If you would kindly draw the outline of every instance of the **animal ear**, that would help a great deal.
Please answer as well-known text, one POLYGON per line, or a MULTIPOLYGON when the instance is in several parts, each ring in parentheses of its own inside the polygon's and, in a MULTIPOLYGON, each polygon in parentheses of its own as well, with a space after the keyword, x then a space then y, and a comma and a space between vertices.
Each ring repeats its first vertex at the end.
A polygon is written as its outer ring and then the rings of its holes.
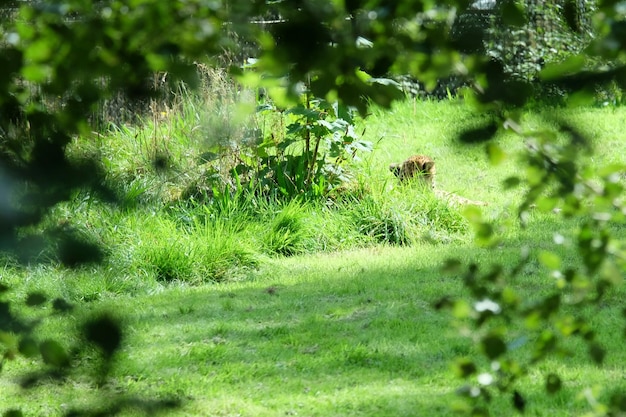
POLYGON ((435 164, 433 161, 427 161, 429 162, 425 162, 423 166, 423 170, 426 172, 428 172, 432 170, 435 164))
POLYGON ((389 169, 395 176, 399 176, 400 172, 400 164, 394 163, 393 163, 389 165, 389 169))

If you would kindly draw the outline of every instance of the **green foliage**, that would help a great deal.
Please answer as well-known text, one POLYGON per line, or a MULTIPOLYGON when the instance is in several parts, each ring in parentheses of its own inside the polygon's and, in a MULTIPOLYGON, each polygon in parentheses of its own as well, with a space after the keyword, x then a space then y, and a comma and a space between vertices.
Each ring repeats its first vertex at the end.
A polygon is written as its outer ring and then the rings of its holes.
MULTIPOLYGON (((360 147, 346 109, 354 107, 364 116, 371 102, 387 107, 403 96, 387 74, 410 74, 432 89, 443 76, 463 74, 473 79, 475 103, 495 114, 492 124, 460 137, 473 144, 491 138, 500 127, 512 128, 529 141, 525 171, 506 183, 524 185, 528 190, 519 212, 520 221, 527 223, 529 210, 559 209, 564 216, 579 220, 573 238, 577 265, 559 261, 557 238, 538 254, 523 252, 518 266, 498 265, 485 271, 473 263, 466 268, 465 283, 474 296, 463 318, 475 322, 477 348, 490 363, 478 386, 465 390, 473 415, 485 415, 493 386, 510 398, 515 409, 523 412, 528 401, 515 383, 534 366, 559 350, 563 340, 578 336, 588 345, 590 362, 602 364, 607 352, 589 327, 587 318, 563 307, 598 309, 604 296, 620 282, 625 267, 621 233, 624 222, 622 164, 597 170, 580 166, 581 149, 589 150, 585 135, 565 123, 557 123, 556 130, 569 134, 569 141, 561 144, 552 131, 523 132, 511 108, 525 106, 533 96, 534 84, 566 90, 571 103, 577 104, 592 100, 595 86, 608 84, 619 90, 626 87, 624 16, 621 2, 598 2, 593 37, 586 48, 576 49, 566 61, 543 69, 538 80, 524 76, 512 80, 507 75, 508 53, 521 54, 525 63, 534 63, 525 44, 501 50, 499 63, 481 53, 462 55, 450 41, 450 28, 455 14, 467 1, 432 2, 372 0, 364 3, 331 1, 271 2, 92 2, 70 0, 50 3, 21 2, 14 18, 1 20, 0 50, 0 250, 26 262, 32 259, 28 254, 52 248, 61 262, 74 268, 104 259, 104 253, 68 228, 44 227, 47 213, 82 190, 109 204, 119 203, 116 186, 111 186, 105 168, 92 158, 71 156, 68 149, 75 138, 90 136, 89 118, 100 100, 122 91, 132 100, 144 100, 152 96, 146 82, 156 71, 195 85, 198 67, 192 63, 232 48, 233 31, 255 41, 260 51, 253 72, 234 65, 231 72, 249 87, 266 86, 279 108, 293 107, 283 115, 290 121, 278 141, 265 134, 253 157, 261 161, 238 160, 247 172, 239 171, 232 178, 253 172, 263 193, 266 186, 284 196, 323 196, 344 174, 339 164, 360 147), (535 258, 551 271, 556 289, 530 304, 522 303, 509 283, 535 258), (523 322, 529 336, 526 357, 513 351, 507 322, 523 322), (251 18, 270 13, 279 15, 278 24, 269 30, 250 25, 251 18), (304 105, 298 105, 303 85, 308 86, 304 105), (602 66, 586 66, 586 62, 603 62, 602 66)), ((193 227, 206 233, 202 242, 183 234, 163 240, 142 236, 154 250, 142 246, 142 252, 161 279, 221 280, 223 265, 214 259, 228 258, 230 263, 252 263, 247 251, 231 239, 231 225, 207 219, 193 227), (180 236, 191 252, 174 250, 180 236)), ((22 310, 46 304, 40 293, 30 295, 25 306, 13 299, 1 302, 3 361, 19 355, 41 355, 42 372, 25 381, 39 382, 41 374, 53 379, 76 368, 66 346, 51 338, 35 338, 36 324, 19 318, 22 310)), ((401 244, 407 241, 407 220, 375 201, 362 218, 373 219, 365 233, 401 244)), ((118 339, 117 324, 105 318, 93 325, 111 339, 110 346, 93 336, 92 325, 82 328, 109 361, 118 339)), ((563 33, 579 27, 570 2, 546 5, 540 13, 561 15, 563 33)), ((505 2, 502 23, 521 29, 529 18, 517 4, 505 2)), ((473 216, 478 238, 484 246, 495 247, 498 239, 490 221, 473 216)), ((121 194, 126 209, 149 188, 137 183, 121 194)), ((605 404, 607 414, 623 412, 623 394, 616 391, 605 404)), ((121 402, 102 411, 89 410, 69 413, 113 415, 130 404, 121 402)), ((277 222, 274 231, 297 230, 292 216, 277 222)), ((156 171, 168 166, 169 159, 159 152, 151 156, 156 171)), ((572 41, 569 37, 556 40, 554 61, 561 61, 560 50, 572 41)), ((561 386, 558 374, 551 372, 545 386, 551 392, 561 386)), ((244 181, 233 181, 218 198, 235 193, 244 181)), ((354 356, 362 365, 371 358, 357 350, 354 356)), ((285 239, 278 247, 298 247, 285 239)), ((466 363, 460 373, 466 375, 473 368, 466 363)), ((230 134, 226 124, 219 134, 230 134)))
POLYGON ((250 162, 241 162, 235 169, 236 175, 244 177, 252 177, 258 190, 266 195, 290 199, 300 195, 306 198, 321 198, 350 179, 344 167, 345 162, 355 158, 359 152, 371 151, 371 144, 359 139, 355 129, 355 118, 354 109, 322 99, 310 97, 307 92, 303 95, 304 103, 281 111, 272 104, 259 105, 257 117, 264 123, 269 122, 270 129, 259 131, 263 138, 251 148, 250 162), (273 121, 277 124, 277 129, 273 128, 273 121), (280 131, 285 123, 284 132, 280 131))
MULTIPOLYGON (((205 170, 182 194, 183 200, 190 197, 215 201, 224 196, 222 192, 238 194, 243 190, 268 197, 289 200, 296 197, 315 199, 323 198, 350 179, 346 164, 359 158, 359 154, 371 151, 371 144, 361 139, 356 132, 356 110, 340 103, 313 97, 308 91, 299 95, 300 104, 289 103, 285 108, 280 106, 263 94, 257 98, 256 112, 251 117, 248 112, 255 105, 252 91, 228 78, 225 73, 198 66, 203 78, 202 88, 200 93, 184 93, 192 110, 183 107, 182 113, 198 125, 189 132, 202 144, 204 152, 199 156, 199 164, 205 170)), ((247 72, 254 71, 252 66, 247 72)))

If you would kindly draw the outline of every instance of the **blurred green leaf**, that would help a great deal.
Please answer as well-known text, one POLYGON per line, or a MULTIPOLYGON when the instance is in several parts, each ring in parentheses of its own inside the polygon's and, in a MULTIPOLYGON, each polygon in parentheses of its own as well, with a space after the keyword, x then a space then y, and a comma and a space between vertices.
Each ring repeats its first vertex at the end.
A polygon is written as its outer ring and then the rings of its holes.
POLYGON ((105 356, 105 357, 109 358, 120 348, 123 334, 119 321, 107 314, 100 316, 88 321, 84 326, 85 336, 87 340, 100 348, 105 356))
POLYGON ((17 340, 17 338, 15 334, 9 332, 1 331, 0 332, 0 344, 4 345, 6 347, 11 348, 16 344, 17 340))
POLYGON ((71 311, 74 307, 74 306, 65 300, 60 298, 56 298, 53 302, 52 305, 54 310, 58 312, 66 312, 71 311))
POLYGON ((603 365, 604 359, 606 355, 606 350, 601 346, 597 343, 593 342, 589 344, 589 355, 594 362, 599 365, 603 365))
POLYGON ((613 409, 618 410, 621 412, 625 412, 626 410, 626 394, 623 392, 616 392, 611 395, 610 404, 613 409))
POLYGON ((552 252, 546 251, 541 251, 538 256, 540 263, 552 270, 558 270, 561 266, 561 258, 556 254, 552 252))
POLYGON ((45 38, 41 38, 31 44, 26 50, 24 54, 25 59, 30 61, 37 62, 42 62, 47 60, 52 56, 54 46, 51 43, 51 41, 45 38))
POLYGON ((30 337, 23 337, 19 343, 18 349, 20 353, 24 356, 29 358, 34 357, 38 355, 40 351, 39 347, 36 341, 30 337))
POLYGON ((501 11, 503 24, 510 26, 517 27, 522 27, 527 23, 527 19, 524 5, 519 2, 513 1, 503 1, 501 11))
POLYGON ((446 259, 443 266, 441 268, 442 272, 449 273, 456 273, 460 271, 462 267, 462 264, 460 260, 456 259, 446 259))
POLYGON ((57 367, 65 367, 69 365, 70 361, 69 356, 64 349, 57 341, 49 339, 50 340, 43 341, 39 346, 39 350, 43 359, 44 363, 57 367))
POLYGON ((542 80, 547 81, 554 80, 569 75, 574 74, 582 69, 585 63, 585 58, 581 55, 576 55, 568 58, 562 62, 548 64, 539 74, 539 76, 542 80))
POLYGON ((593 105, 595 101, 595 91, 590 87, 588 88, 581 88, 574 92, 569 95, 567 102, 568 105, 572 107, 581 106, 586 106, 593 105))
POLYGON ((502 294, 501 294, 503 302, 510 306, 517 306, 521 300, 520 295, 514 289, 510 287, 507 287, 502 290, 502 294))
POLYGON ((454 371, 458 377, 462 378, 466 378, 471 375, 477 372, 477 367, 471 359, 467 358, 457 358, 454 363, 453 366, 454 371))
POLYGON ((555 197, 545 196, 541 196, 535 200, 536 205, 538 210, 539 210, 545 213, 552 211, 557 205, 559 199, 555 197))
POLYGON ((27 295, 27 297, 25 303, 28 306, 39 306, 45 303, 48 299, 46 295, 44 293, 40 292, 32 292, 27 295))
POLYGON ((442 309, 451 307, 453 303, 453 301, 450 297, 446 296, 444 296, 436 301, 433 305, 436 310, 440 310, 442 309))
POLYGON ((481 209, 475 206, 468 206, 463 209, 463 214, 464 216, 470 223, 475 224, 482 223, 482 214, 481 209))
POLYGON ((32 82, 37 83, 43 83, 47 80, 51 73, 51 68, 44 65, 36 64, 29 64, 22 67, 21 72, 25 79, 32 82))
POLYGON ((533 356, 534 360, 539 360, 545 357, 549 352, 553 351, 557 344, 557 339, 553 331, 549 330, 543 330, 535 343, 535 351, 533 352, 533 356))
POLYGON ((598 174, 602 177, 618 180, 621 174, 626 173, 626 164, 616 163, 612 163, 614 164, 609 164, 598 168, 598 174))
POLYGON ((521 179, 518 177, 512 176, 514 177, 510 177, 506 178, 503 182, 503 185, 504 189, 511 189, 516 187, 521 183, 521 179))
POLYGON ((476 243, 483 245, 489 245, 493 243, 494 234, 495 230, 492 224, 488 222, 482 222, 474 225, 475 229, 475 233, 476 243))
POLYGON ((498 145, 494 143, 488 143, 486 147, 486 151, 490 162, 493 166, 501 164, 506 158, 506 154, 502 148, 498 145))
POLYGON ((562 294, 557 292, 557 293, 545 297, 543 301, 539 303, 537 307, 541 310, 543 317, 548 317, 556 312, 560 309, 562 297, 562 294))
POLYGON ((494 334, 490 334, 484 337, 483 337, 480 343, 481 349, 488 358, 492 360, 496 359, 502 355, 507 352, 507 346, 499 335, 494 334))
POLYGON ((527 181, 530 186, 537 186, 544 183, 544 176, 545 174, 543 170, 537 167, 533 166, 527 166, 526 171, 527 181))
POLYGON ((65 235, 60 239, 58 253, 61 261, 65 266, 72 267, 77 267, 85 264, 101 262, 104 258, 104 253, 101 247, 101 245, 73 235, 65 235))
POLYGON ((455 300, 452 306, 452 311, 454 316, 458 319, 464 319, 470 317, 472 314, 472 308, 470 304, 465 300, 455 300))
POLYGON ((559 391, 562 387, 562 382, 559 376, 553 373, 551 373, 546 376, 546 390, 549 394, 553 394, 559 391))
POLYGON ((493 121, 482 127, 474 128, 463 131, 459 136, 458 139, 461 143, 470 144, 482 143, 489 141, 494 137, 498 130, 499 126, 495 121, 493 121))

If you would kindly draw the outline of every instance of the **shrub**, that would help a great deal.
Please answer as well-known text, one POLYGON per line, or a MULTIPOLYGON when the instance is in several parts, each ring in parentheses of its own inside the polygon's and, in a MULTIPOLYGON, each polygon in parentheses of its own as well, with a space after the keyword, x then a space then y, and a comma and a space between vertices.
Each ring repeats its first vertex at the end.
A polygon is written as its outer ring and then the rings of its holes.
MULTIPOLYGON (((241 106, 236 105, 235 98, 219 107, 227 107, 230 114, 240 114, 232 119, 202 117, 199 132, 213 130, 203 135, 213 139, 203 141, 203 151, 200 157, 200 163, 205 165, 205 174, 201 175, 183 192, 183 196, 194 196, 213 189, 214 185, 221 189, 228 188, 236 192, 240 184, 258 194, 288 200, 295 197, 320 198, 350 179, 344 163, 356 157, 358 153, 371 150, 371 144, 361 140, 355 130, 355 111, 351 108, 304 93, 301 103, 286 109, 278 107, 270 102, 260 103, 254 116, 244 119, 241 106)), ((197 109, 197 118, 202 113, 197 109)))

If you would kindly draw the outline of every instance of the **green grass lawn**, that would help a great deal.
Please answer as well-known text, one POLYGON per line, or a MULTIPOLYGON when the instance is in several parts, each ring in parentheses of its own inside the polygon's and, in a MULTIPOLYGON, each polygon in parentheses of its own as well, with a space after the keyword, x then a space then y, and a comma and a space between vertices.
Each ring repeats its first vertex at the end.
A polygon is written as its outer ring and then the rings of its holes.
MULTIPOLYGON (((140 396, 152 399, 183 398, 181 408, 167 415, 248 416, 300 415, 317 416, 341 416, 386 415, 409 416, 453 415, 449 407, 455 400, 454 391, 461 383, 449 369, 453 358, 470 354, 474 349, 467 339, 459 336, 448 315, 434 309, 433 304, 443 295, 463 295, 460 277, 441 273, 440 266, 447 257, 459 256, 483 263, 502 262, 504 257, 514 258, 510 252, 500 254, 463 245, 440 247, 425 245, 411 248, 382 247, 342 253, 296 257, 269 262, 249 281, 212 286, 168 288, 151 295, 117 296, 82 306, 77 318, 103 309, 123 318, 127 336, 104 392, 140 396)), ((589 409, 579 394, 589 384, 622 385, 625 354, 618 339, 610 344, 611 352, 604 368, 585 366, 583 351, 574 357, 545 364, 523 382, 522 386, 529 399, 529 415, 566 416, 589 409), (550 397, 542 395, 544 375, 557 368, 565 381, 564 391, 550 397)), ((13 379, 29 365, 22 360, 6 365, 2 385, 3 405, 20 405, 28 415, 57 415, 69 404, 76 406, 98 400, 100 396, 84 378, 73 377, 57 388, 45 385, 27 390, 17 389, 13 379)), ((597 332, 609 335, 622 325, 619 315, 622 293, 610 297, 597 318, 597 332)), ((529 269, 519 286, 529 299, 547 289, 546 274, 529 269)), ((510 409, 506 399, 495 399, 494 409, 510 409)), ((48 331, 57 335, 61 325, 52 323, 48 331)))
MULTIPOLYGON (((26 391, 16 383, 26 371, 36 369, 37 359, 21 359, 5 362, 0 379, 0 411, 19 406, 26 415, 60 415, 72 408, 97 403, 108 395, 136 396, 149 399, 180 399, 181 405, 165 414, 185 416, 451 416, 458 399, 454 391, 464 383, 451 371, 454 358, 476 354, 474 344, 462 332, 465 323, 433 305, 444 296, 467 296, 460 274, 443 273, 442 266, 451 257, 486 268, 494 264, 514 266, 523 247, 529 247, 533 257, 550 245, 556 232, 565 238, 559 254, 568 265, 578 265, 571 234, 578 224, 553 213, 531 212, 527 229, 518 226, 516 204, 521 198, 521 189, 502 190, 501 181, 521 169, 515 155, 525 144, 511 132, 502 132, 494 139, 509 156, 501 165, 490 166, 483 146, 458 145, 456 137, 466 125, 480 124, 483 117, 455 102, 405 102, 386 112, 376 110, 367 122, 367 138, 376 143, 374 152, 355 167, 369 191, 368 197, 351 205, 258 206, 236 203, 216 224, 209 209, 149 205, 127 210, 106 209, 79 199, 56 210, 49 222, 70 218, 106 246, 108 257, 104 265, 72 270, 53 265, 18 267, 8 262, 0 279, 11 286, 10 298, 21 300, 32 290, 44 291, 49 298, 62 297, 77 305, 69 320, 54 316, 43 324, 40 338, 55 337, 68 347, 76 343, 72 332, 89 316, 106 310, 123 321, 125 336, 122 350, 117 353, 109 379, 99 390, 85 374, 70 375, 60 384, 42 382, 26 391), (436 161, 440 188, 490 205, 481 208, 484 217, 495 223, 499 246, 489 249, 474 246, 470 224, 462 218, 463 209, 430 200, 412 188, 402 189, 393 180, 386 166, 416 153, 430 154, 436 161), (403 246, 379 242, 371 231, 382 226, 406 231, 408 239, 403 246), (293 256, 282 256, 275 248, 288 248, 293 256), (276 235, 286 239, 277 247, 276 235)), ((572 357, 553 356, 519 383, 527 401, 527 416, 569 416, 594 411, 588 400, 595 395, 604 400, 612 390, 624 388, 623 289, 613 289, 595 311, 563 307, 572 314, 591 318, 608 354, 603 367, 591 366, 583 343, 571 342, 572 357), (555 395, 544 394, 545 375, 557 371, 565 386, 555 395)), ((623 163, 625 109, 570 109, 558 115, 584 127, 597 148, 589 163, 623 163)), ((527 304, 557 287, 546 268, 535 260, 525 266, 515 285, 527 304)), ((526 112, 523 125, 529 129, 554 126, 548 112, 526 112)), ((493 416, 511 412, 510 397, 495 396, 490 408, 493 416)), ((110 167, 128 173, 123 148, 116 148, 110 167)), ((76 355, 77 361, 96 372, 96 353, 88 351, 76 355)), ((511 333, 524 334, 523 324, 511 323, 511 333)), ((24 314, 34 315, 47 310, 27 309, 24 314)), ((139 415, 139 411, 131 407, 123 415, 139 415)), ((133 181, 151 181, 137 175, 133 181)))

